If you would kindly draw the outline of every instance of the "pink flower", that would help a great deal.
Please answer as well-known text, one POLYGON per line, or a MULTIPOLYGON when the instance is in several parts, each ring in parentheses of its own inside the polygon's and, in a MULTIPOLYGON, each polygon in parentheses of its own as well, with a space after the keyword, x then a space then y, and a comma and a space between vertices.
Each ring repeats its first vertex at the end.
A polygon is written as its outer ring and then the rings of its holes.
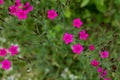
POLYGON ((2 68, 2 69, 6 70, 9 70, 11 66, 11 62, 7 59, 6 59, 1 62, 2 68))
POLYGON ((104 78, 104 80, 113 80, 110 78, 104 78))
POLYGON ((64 42, 67 44, 71 43, 72 41, 73 43, 73 35, 71 34, 65 33, 63 37, 64 42))
POLYGON ((79 32, 80 37, 79 38, 80 40, 84 39, 82 40, 86 40, 89 35, 87 34, 85 30, 83 30, 79 32))
POLYGON ((9 51, 11 54, 11 56, 13 56, 19 53, 19 49, 18 45, 11 45, 9 49, 9 51))
POLYGON ((80 54, 81 54, 81 53, 84 49, 84 47, 80 44, 75 44, 77 45, 73 45, 72 48, 73 53, 80 54))
POLYGON ((27 1, 26 4, 25 3, 24 8, 28 8, 30 5, 29 1, 28 3, 27 1))
POLYGON ((17 6, 13 5, 14 6, 10 6, 9 9, 10 12, 8 12, 12 15, 16 16, 17 11, 19 10, 17 6))
POLYGON ((0 56, 5 57, 6 56, 8 51, 7 50, 6 48, 0 48, 0 56))
POLYGON ((9 13, 12 15, 16 16, 17 12, 21 9, 23 8, 23 4, 20 3, 20 0, 16 0, 16 1, 15 5, 10 6, 9 9, 9 13))
POLYGON ((48 17, 49 19, 54 20, 58 15, 56 11, 52 9, 53 10, 48 10, 48 17))
POLYGON ((23 20, 27 18, 27 14, 31 11, 33 10, 33 8, 30 4, 29 2, 25 2, 27 3, 25 5, 21 4, 20 0, 16 0, 16 1, 15 5, 10 6, 9 9, 9 13, 12 15, 17 16, 19 20, 23 20))
POLYGON ((0 0, 0 5, 4 4, 4 0, 0 0))
POLYGON ((27 12, 26 12, 21 9, 21 10, 18 11, 17 14, 16 14, 19 20, 22 20, 27 18, 27 12))
POLYGON ((105 69, 102 74, 102 76, 106 76, 107 75, 107 71, 105 69))
POLYGON ((30 7, 26 8, 25 12, 28 13, 33 10, 33 7, 32 6, 28 6, 30 7))
POLYGON ((89 50, 92 51, 95 49, 94 45, 91 44, 89 47, 89 50))
POLYGON ((77 27, 75 28, 80 28, 83 24, 83 22, 79 19, 81 18, 77 18, 73 20, 73 26, 77 27))
POLYGON ((98 62, 95 58, 91 63, 92 66, 97 67, 99 67, 97 66, 101 63, 99 62, 98 62))
POLYGON ((16 0, 16 5, 21 4, 20 1, 21 0, 16 0))
POLYGON ((98 73, 100 73, 100 78, 102 78, 106 76, 107 74, 107 70, 104 69, 100 67, 98 69, 98 73))
POLYGON ((33 6, 31 6, 29 2, 25 2, 27 3, 22 7, 24 8, 26 13, 28 13, 33 10, 33 6))
POLYGON ((98 73, 101 73, 103 70, 100 66, 98 69, 98 73))
POLYGON ((104 69, 100 75, 100 78, 102 78, 106 76, 107 75, 107 71, 105 70, 104 69))
POLYGON ((107 51, 104 51, 100 52, 101 59, 102 58, 108 58, 109 54, 109 52, 107 51))

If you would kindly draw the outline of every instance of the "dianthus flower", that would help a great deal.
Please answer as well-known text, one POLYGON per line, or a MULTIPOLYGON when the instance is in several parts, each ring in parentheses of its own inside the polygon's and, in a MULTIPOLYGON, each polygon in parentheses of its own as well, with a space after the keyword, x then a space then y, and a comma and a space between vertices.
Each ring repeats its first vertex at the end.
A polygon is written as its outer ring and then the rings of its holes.
POLYGON ((77 45, 73 45, 72 48, 73 53, 80 54, 81 54, 81 53, 84 49, 84 47, 80 44, 75 44, 77 45))
POLYGON ((11 66, 11 62, 7 59, 6 59, 1 62, 2 68, 2 69, 6 70, 9 70, 11 66))
POLYGON ((31 3, 27 2, 26 3, 24 6, 21 2, 20 4, 20 0, 16 0, 15 4, 9 7, 9 13, 12 15, 17 16, 19 20, 22 20, 27 18, 27 14, 34 9, 33 8, 30 4, 31 3))
POLYGON ((92 61, 91 60, 91 65, 95 67, 99 67, 97 66, 101 63, 99 62, 95 59, 92 61))
POLYGON ((89 50, 92 51, 95 49, 94 45, 91 44, 89 47, 89 50))
POLYGON ((0 48, 0 56, 5 57, 6 56, 8 52, 6 48, 0 48))
POLYGON ((18 45, 14 45, 12 44, 8 50, 11 54, 11 56, 13 56, 19 53, 19 46, 18 45))
POLYGON ((49 19, 54 20, 58 15, 56 11, 52 9, 53 10, 48 10, 48 17, 49 19))
POLYGON ((63 37, 64 42, 67 44, 71 43, 72 41, 73 43, 73 35, 71 34, 65 33, 63 37))
POLYGON ((83 24, 83 22, 79 19, 81 18, 75 18, 73 21, 73 26, 77 28, 80 28, 83 24))
POLYGON ((98 69, 98 73, 101 73, 103 71, 102 67, 99 67, 98 69))
POLYGON ((109 56, 109 52, 105 50, 106 51, 102 51, 99 53, 101 58, 108 58, 109 56))
POLYGON ((19 20, 22 20, 27 18, 27 14, 25 10, 24 12, 22 9, 18 11, 17 14, 16 14, 19 20))
POLYGON ((79 32, 79 39, 81 40, 83 40, 81 39, 86 40, 89 35, 87 34, 85 30, 83 30, 79 32))
POLYGON ((107 70, 102 70, 102 72, 100 74, 100 78, 102 78, 106 76, 107 74, 107 70))

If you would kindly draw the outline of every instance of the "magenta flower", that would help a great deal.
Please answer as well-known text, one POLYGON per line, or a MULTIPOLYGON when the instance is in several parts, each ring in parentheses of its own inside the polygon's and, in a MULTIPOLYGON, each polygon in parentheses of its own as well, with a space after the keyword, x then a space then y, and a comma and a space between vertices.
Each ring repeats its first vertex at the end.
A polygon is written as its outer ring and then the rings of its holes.
POLYGON ((17 12, 21 9, 23 8, 23 4, 20 3, 20 0, 16 0, 16 1, 15 5, 10 6, 9 9, 9 13, 12 15, 16 16, 17 12))
POLYGON ((4 0, 0 0, 0 5, 4 4, 4 0))
POLYGON ((2 68, 2 69, 6 70, 9 70, 11 66, 11 62, 7 59, 6 59, 1 62, 2 68))
POLYGON ((83 24, 83 22, 79 19, 81 18, 77 18, 73 20, 73 26, 77 28, 80 28, 83 24))
POLYGON ((82 40, 86 40, 89 35, 87 34, 85 30, 83 30, 79 32, 80 37, 79 38, 80 40, 84 39, 82 40))
POLYGON ((95 49, 94 45, 91 44, 89 47, 89 50, 92 51, 95 49))
POLYGON ((33 6, 30 6, 26 8, 25 12, 28 13, 33 10, 33 6))
POLYGON ((26 4, 25 3, 24 8, 28 8, 30 5, 29 1, 28 3, 27 1, 26 4))
POLYGON ((17 14, 16 14, 19 20, 22 20, 27 18, 27 12, 26 12, 21 9, 21 10, 18 11, 17 14))
POLYGON ((9 9, 10 12, 8 12, 12 15, 16 16, 17 11, 19 10, 17 6, 13 5, 14 6, 10 6, 9 9))
POLYGON ((48 17, 49 19, 54 20, 58 15, 56 11, 52 9, 53 10, 48 10, 48 17))
POLYGON ((107 70, 106 70, 101 67, 98 68, 98 73, 100 73, 100 76, 98 77, 102 78, 106 76, 107 74, 107 70))
POLYGON ((99 62, 95 59, 92 61, 91 60, 91 65, 95 67, 99 67, 97 66, 101 63, 99 62))
POLYGON ((113 80, 110 78, 104 78, 104 80, 113 80))
POLYGON ((73 35, 71 34, 65 33, 63 37, 64 42, 67 44, 71 43, 72 41, 73 43, 73 35))
POLYGON ((16 5, 21 4, 20 1, 21 0, 16 0, 16 5))
POLYGON ((103 70, 100 66, 98 69, 98 73, 101 73, 103 70))
POLYGON ((6 56, 8 52, 6 48, 0 48, 0 56, 5 57, 6 56))
POLYGON ((27 14, 31 11, 33 10, 33 8, 30 4, 29 2, 25 2, 27 3, 25 5, 21 4, 20 0, 16 0, 16 1, 15 5, 10 6, 9 9, 9 13, 12 15, 17 16, 19 20, 23 20, 27 18, 27 14))
POLYGON ((100 52, 100 57, 103 58, 108 58, 109 56, 109 52, 107 51, 104 51, 100 52))
POLYGON ((8 49, 11 54, 11 56, 13 56, 19 53, 19 49, 18 45, 11 45, 9 49, 8 49))
POLYGON ((33 6, 31 6, 29 2, 25 2, 27 3, 22 7, 24 8, 26 13, 28 13, 33 10, 33 6))
POLYGON ((104 69, 100 75, 100 78, 102 78, 106 76, 107 75, 107 71, 105 70, 104 69))
POLYGON ((73 53, 80 54, 81 54, 81 53, 84 49, 84 47, 80 44, 75 44, 77 45, 73 45, 72 48, 73 53))

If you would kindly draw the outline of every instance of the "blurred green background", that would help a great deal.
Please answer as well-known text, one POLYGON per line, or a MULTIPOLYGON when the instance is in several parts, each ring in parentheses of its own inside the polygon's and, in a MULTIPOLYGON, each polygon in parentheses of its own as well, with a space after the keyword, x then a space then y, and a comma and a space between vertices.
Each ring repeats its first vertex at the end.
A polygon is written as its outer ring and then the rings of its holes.
MULTIPOLYGON (((113 79, 114 80, 120 80, 120 59, 119 61, 120 55, 120 0, 21 0, 22 3, 29 1, 34 8, 34 10, 33 11, 29 13, 28 18, 25 20, 19 21, 16 17, 9 15, 8 7, 14 4, 14 0, 5 0, 5 1, 4 5, 0 5, 0 46, 9 48, 8 47, 13 43, 18 44, 20 47, 20 51, 19 55, 13 57, 9 57, 9 60, 13 61, 12 62, 12 69, 9 71, 5 71, 1 69, 0 70, 0 79, 5 78, 5 80, 99 80, 99 76, 97 72, 97 69, 91 66, 90 63, 92 60, 96 58, 97 60, 101 62, 101 66, 107 69, 108 72, 107 77, 109 77, 113 79), (66 46, 62 40, 63 35, 66 31, 67 32, 74 34, 75 36, 74 42, 72 44, 67 45, 66 46), (73 53, 71 49, 71 45, 77 43, 81 43, 85 48, 84 52, 80 55, 77 55, 73 53), (78 32, 82 30, 86 29, 90 36, 89 37, 87 41, 82 41, 78 40, 78 32), (49 20, 47 17, 47 11, 51 9, 57 10, 58 16, 54 21, 49 20), (79 29, 74 28, 72 22, 74 18, 79 18, 83 21, 84 25, 79 29), (103 49, 107 49, 109 51, 110 55, 108 59, 100 59, 99 55, 99 51, 103 49), (88 50, 90 44, 96 45, 95 46, 95 51, 92 52, 88 50), (116 68, 115 71, 113 66, 117 67, 116 68), (110 60, 113 59, 112 61, 110 60)), ((0 57, 0 61, 4 60, 0 57)))

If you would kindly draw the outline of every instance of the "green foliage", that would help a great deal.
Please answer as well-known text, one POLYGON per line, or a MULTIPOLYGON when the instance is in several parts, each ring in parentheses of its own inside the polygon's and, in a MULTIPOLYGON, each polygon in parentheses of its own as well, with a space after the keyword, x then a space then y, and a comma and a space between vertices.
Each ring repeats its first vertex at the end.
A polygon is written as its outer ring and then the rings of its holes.
MULTIPOLYGON (((8 77, 13 76, 17 79, 20 80, 30 80, 28 79, 35 80, 99 80, 99 75, 98 77, 97 69, 92 67, 90 64, 91 61, 96 58, 97 59, 102 63, 101 66, 102 66, 108 70, 108 77, 110 77, 114 80, 119 80, 120 78, 120 63, 118 59, 120 56, 120 46, 120 8, 119 3, 120 5, 120 0, 21 0, 23 3, 27 1, 30 2, 34 9, 32 12, 30 12, 27 19, 22 21, 19 21, 16 17, 9 15, 8 7, 12 5, 14 0, 5 0, 5 4, 4 5, 0 5, 0 46, 5 47, 9 47, 11 43, 19 44, 20 48, 20 54, 11 58, 10 56, 9 58, 12 62, 12 66, 13 70, 9 71, 5 71, 1 69, 0 70, 0 79, 4 78, 8 80, 8 77), (80 43, 85 46, 85 50, 81 55, 77 55, 73 53, 71 49, 71 45, 76 43, 80 43), (73 43, 72 44, 68 45, 65 45, 62 39, 63 35, 66 31, 75 35, 75 39, 73 43), (82 30, 82 29, 86 29, 89 34, 90 35, 88 40, 86 41, 82 41, 78 40, 78 32, 82 30), (53 21, 48 19, 47 16, 47 11, 51 9, 55 9, 58 13, 59 16, 53 21), (102 49, 107 49, 110 53, 110 57, 107 59, 101 60, 99 56, 99 51, 102 49), (84 25, 79 29, 74 28, 72 23, 74 18, 81 18, 81 19, 84 23, 84 25), (89 51, 88 48, 90 44, 94 44, 96 49, 92 52, 89 51), (112 67, 114 64, 117 68, 115 72, 114 73, 112 67), (109 59, 114 58, 115 62, 111 62, 109 59), (76 79, 71 79, 74 78, 76 79)), ((0 57, 0 61, 4 60, 0 57)))
POLYGON ((82 0, 81 7, 82 7, 86 6, 89 2, 91 0, 82 0))

